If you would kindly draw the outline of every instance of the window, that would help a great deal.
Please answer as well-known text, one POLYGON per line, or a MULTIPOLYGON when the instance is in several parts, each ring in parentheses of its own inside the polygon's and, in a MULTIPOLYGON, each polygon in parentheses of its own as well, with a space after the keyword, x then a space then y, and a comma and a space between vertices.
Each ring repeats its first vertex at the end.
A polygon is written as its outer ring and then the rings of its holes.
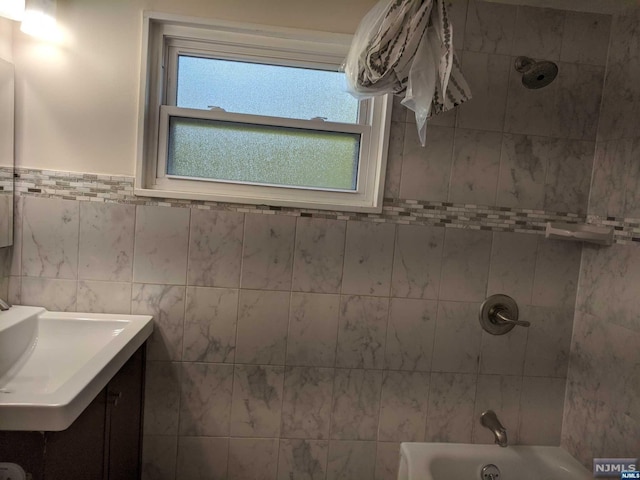
POLYGON ((159 14, 145 14, 139 144, 136 177, 136 195, 339 210, 375 212, 381 210, 390 117, 390 99, 386 97, 358 100, 346 92, 346 79, 340 69, 349 47, 350 36, 222 22, 203 22, 159 14))

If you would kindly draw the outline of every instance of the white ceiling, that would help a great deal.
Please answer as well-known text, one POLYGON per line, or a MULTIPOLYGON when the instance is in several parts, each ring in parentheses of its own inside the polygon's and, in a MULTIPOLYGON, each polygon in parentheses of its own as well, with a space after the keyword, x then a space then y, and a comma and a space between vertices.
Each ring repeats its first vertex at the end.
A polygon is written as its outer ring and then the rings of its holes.
POLYGON ((627 8, 631 7, 638 2, 632 0, 484 0, 498 3, 502 3, 533 6, 538 7, 546 7, 564 10, 609 14, 613 14, 627 8))

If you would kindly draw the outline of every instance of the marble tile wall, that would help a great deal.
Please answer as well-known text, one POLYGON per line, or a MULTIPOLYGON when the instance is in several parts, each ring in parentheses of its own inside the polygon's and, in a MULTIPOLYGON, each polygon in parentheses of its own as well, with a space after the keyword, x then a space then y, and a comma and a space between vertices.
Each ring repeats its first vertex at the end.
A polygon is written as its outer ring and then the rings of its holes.
MULTIPOLYGON (((51 309, 154 314, 157 327, 149 343, 144 430, 145 479, 395 479, 401 440, 493 443, 492 435, 478 424, 479 412, 492 407, 506 423, 512 443, 560 444, 564 395, 581 250, 579 243, 547 241, 540 235, 476 229, 280 215, 272 211, 250 212, 106 202, 24 192, 17 203, 15 242, 10 260, 8 294, 11 301, 43 305, 51 309), (498 338, 483 333, 476 318, 481 302, 493 292, 514 296, 532 326, 498 338)), ((426 149, 419 147, 412 117, 395 105, 385 195, 391 202, 397 199, 586 214, 597 127, 610 26, 610 17, 469 0, 454 0, 451 11, 457 48, 475 98, 460 108, 430 121, 426 149), (547 90, 525 90, 512 66, 518 54, 557 61, 560 76, 547 90)))
POLYGON ((640 122, 640 87, 637 80, 640 76, 639 46, 640 32, 638 11, 630 11, 626 14, 616 17, 612 35, 605 87, 603 95, 603 104, 598 132, 593 181, 589 205, 589 213, 603 217, 628 218, 640 218, 640 165, 637 160, 640 153, 640 135, 637 126, 640 122))
POLYGON ((11 247, 6 247, 4 248, 0 248, 0 298, 6 301, 9 296, 9 279, 10 275, 11 255, 11 247))
POLYGON ((636 292, 640 283, 640 250, 631 246, 616 245, 608 249, 584 248, 570 360, 570 365, 565 405, 562 443, 568 451, 586 465, 590 464, 593 458, 604 457, 633 457, 640 449, 640 412, 638 398, 640 391, 640 372, 638 349, 640 339, 639 304, 636 292))
MULTIPOLYGON (((638 348, 640 344, 640 304, 637 293, 640 282, 640 251, 632 245, 616 245, 610 248, 585 247, 583 252, 569 367, 562 436, 562 443, 572 454, 586 465, 590 465, 593 457, 635 457, 640 451, 640 368, 638 348)), ((603 106, 598 131, 598 139, 589 207, 590 216, 612 220, 622 218, 640 223, 640 161, 640 133, 637 129, 640 109, 640 88, 637 81, 640 74, 640 10, 635 10, 614 18, 613 22, 603 106)))
POLYGON ((388 166, 385 197, 489 205, 586 213, 603 85, 611 20, 610 16, 498 4, 483 1, 465 0, 467 7, 464 38, 460 41, 454 32, 454 39, 465 75, 473 92, 473 98, 456 110, 432 119, 427 127, 428 145, 424 149, 419 146, 411 112, 405 115, 399 109, 392 127, 391 152, 388 166), (516 57, 521 55, 557 62, 559 69, 558 78, 546 88, 535 90, 525 88, 513 66, 516 57))
POLYGON ((340 478, 393 479, 400 441, 493 442, 490 434, 478 425, 479 412, 492 407, 503 417, 513 443, 558 444, 581 246, 573 243, 548 241, 538 235, 333 220, 166 207, 139 206, 20 196, 16 228, 22 240, 15 246, 9 293, 12 302, 42 305, 51 309, 154 314, 156 328, 149 343, 144 430, 145 478, 340 478), (481 302, 491 293, 506 293, 518 300, 522 317, 532 321, 531 329, 516 329, 504 337, 492 337, 482 332, 477 317, 481 302))

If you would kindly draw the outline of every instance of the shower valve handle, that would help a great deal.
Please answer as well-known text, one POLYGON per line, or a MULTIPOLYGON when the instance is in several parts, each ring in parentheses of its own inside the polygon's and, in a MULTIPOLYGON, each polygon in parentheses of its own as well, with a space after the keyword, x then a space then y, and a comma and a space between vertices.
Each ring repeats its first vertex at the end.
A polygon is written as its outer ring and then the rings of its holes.
POLYGON ((504 323, 516 325, 517 326, 528 327, 532 324, 528 321, 520 320, 514 320, 506 316, 502 313, 502 309, 492 313, 493 316, 492 321, 499 323, 504 323), (496 317, 499 320, 495 320, 496 317))

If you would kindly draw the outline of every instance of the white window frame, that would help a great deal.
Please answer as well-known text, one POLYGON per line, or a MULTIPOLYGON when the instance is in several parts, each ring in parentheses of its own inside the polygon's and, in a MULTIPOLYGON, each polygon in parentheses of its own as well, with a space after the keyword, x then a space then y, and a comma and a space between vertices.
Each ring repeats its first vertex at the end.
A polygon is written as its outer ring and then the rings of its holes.
POLYGON ((260 61, 264 63, 306 67, 336 71, 344 60, 352 37, 347 35, 189 18, 172 15, 144 12, 138 142, 134 193, 141 196, 308 208, 342 211, 380 212, 382 207, 392 101, 388 95, 361 101, 358 124, 350 124, 316 120, 302 120, 175 107, 177 59, 181 53, 195 53, 213 58, 260 61), (360 154, 356 190, 335 190, 227 182, 208 179, 166 176, 166 167, 169 120, 171 116, 276 126, 360 134, 360 154))

